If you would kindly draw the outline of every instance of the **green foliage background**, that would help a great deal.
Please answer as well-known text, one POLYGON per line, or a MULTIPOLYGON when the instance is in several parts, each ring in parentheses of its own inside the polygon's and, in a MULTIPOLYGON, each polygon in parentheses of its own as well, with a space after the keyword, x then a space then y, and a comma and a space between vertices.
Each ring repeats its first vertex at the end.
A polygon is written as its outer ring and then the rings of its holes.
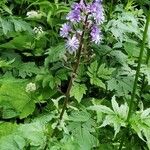
POLYGON ((100 45, 90 45, 86 54, 82 56, 78 72, 70 94, 71 98, 64 115, 58 127, 56 135, 52 136, 54 128, 57 126, 67 87, 71 74, 75 60, 75 56, 68 54, 65 48, 64 40, 59 35, 59 30, 61 26, 65 21, 65 15, 70 11, 70 6, 75 0, 41 0, 1 0, 0 3, 0 97, 0 150, 82 150, 115 150, 119 148, 121 136, 124 135, 125 143, 123 147, 124 150, 146 150, 150 149, 150 64, 149 60, 150 52, 150 27, 149 27, 147 39, 143 57, 138 87, 134 104, 134 112, 129 122, 127 122, 127 116, 129 108, 129 104, 132 91, 144 28, 149 7, 149 0, 124 0, 113 0, 111 1, 103 0, 103 4, 105 12, 105 21, 102 26, 103 39, 100 45), (29 83, 35 83, 37 89, 32 92, 27 92, 26 88, 29 83), (28 17, 27 13, 33 10, 39 14, 34 17, 28 17), (42 31, 37 33, 34 29, 42 31), (129 132, 125 133, 127 128, 129 132))

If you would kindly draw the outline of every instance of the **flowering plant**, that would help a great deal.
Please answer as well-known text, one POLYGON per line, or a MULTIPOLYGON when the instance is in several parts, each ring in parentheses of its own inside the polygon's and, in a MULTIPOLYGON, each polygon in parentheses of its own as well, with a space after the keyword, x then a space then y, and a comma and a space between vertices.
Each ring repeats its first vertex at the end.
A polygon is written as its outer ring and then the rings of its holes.
MULTIPOLYGON (((80 63, 81 53, 84 47, 84 41, 84 40, 88 40, 86 42, 94 42, 95 44, 99 44, 102 38, 101 37, 101 31, 99 27, 104 20, 103 8, 101 2, 101 0, 94 0, 93 2, 89 3, 83 0, 79 0, 81 1, 78 3, 74 3, 71 8, 72 8, 70 12, 68 14, 66 18, 67 19, 67 23, 63 24, 60 30, 60 35, 64 38, 66 38, 66 47, 68 51, 70 54, 78 52, 76 59, 75 65, 73 68, 70 80, 65 95, 66 95, 61 113, 60 114, 59 120, 61 121, 63 118, 64 113, 67 107, 70 96, 72 92, 73 86, 76 83, 74 82, 80 63)), ((83 94, 86 90, 86 89, 83 84, 80 88, 84 91, 83 94)), ((55 128, 52 135, 53 137, 56 133, 58 129, 55 128)), ((58 126, 60 122, 58 122, 57 126, 58 128, 58 126)))
POLYGON ((88 3, 83 0, 79 0, 81 1, 78 3, 74 3, 71 8, 72 8, 70 12, 68 14, 66 18, 67 19, 67 23, 64 23, 61 28, 60 31, 60 36, 63 36, 61 37, 66 38, 66 47, 67 49, 71 54, 77 50, 82 43, 85 35, 85 31, 86 31, 88 38, 91 41, 89 42, 94 42, 95 44, 99 44, 102 38, 102 36, 100 28, 101 23, 104 21, 104 11, 102 5, 101 0, 95 0, 92 2, 88 3))

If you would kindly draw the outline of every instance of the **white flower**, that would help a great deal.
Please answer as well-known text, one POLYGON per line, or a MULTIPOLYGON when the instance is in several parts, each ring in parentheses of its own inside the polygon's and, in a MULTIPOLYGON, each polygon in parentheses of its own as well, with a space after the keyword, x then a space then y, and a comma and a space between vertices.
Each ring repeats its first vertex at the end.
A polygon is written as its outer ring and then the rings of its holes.
POLYGON ((33 32, 34 30, 34 33, 38 34, 42 34, 43 32, 43 30, 41 26, 37 27, 34 27, 33 32))
POLYGON ((26 14, 28 18, 34 18, 39 16, 39 13, 36 11, 32 10, 28 12, 26 13, 28 14, 26 14))
POLYGON ((26 90, 27 93, 34 92, 36 89, 36 84, 31 82, 28 84, 27 83, 26 90))

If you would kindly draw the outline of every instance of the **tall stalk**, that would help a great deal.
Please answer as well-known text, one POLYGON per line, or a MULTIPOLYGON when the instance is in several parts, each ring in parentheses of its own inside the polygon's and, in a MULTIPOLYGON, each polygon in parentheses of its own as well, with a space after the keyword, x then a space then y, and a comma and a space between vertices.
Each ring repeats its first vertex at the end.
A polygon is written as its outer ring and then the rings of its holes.
POLYGON ((74 69, 72 73, 71 78, 69 82, 67 90, 65 95, 66 95, 63 106, 62 110, 60 114, 60 118, 58 119, 62 120, 62 118, 67 106, 69 98, 70 98, 70 93, 73 83, 73 82, 75 78, 76 73, 77 73, 80 62, 82 49, 83 49, 83 44, 84 36, 86 28, 87 21, 88 15, 87 15, 85 20, 83 29, 82 34, 80 40, 80 42, 78 52, 77 59, 74 69))
MULTIPOLYGON (((87 15, 85 20, 83 30, 81 35, 80 42, 78 50, 78 52, 76 60, 75 66, 72 72, 70 81, 69 82, 66 93, 65 92, 65 97, 61 113, 60 112, 59 120, 60 121, 62 120, 64 113, 67 107, 67 105, 69 101, 71 88, 72 88, 74 80, 75 80, 77 72, 79 67, 81 56, 81 55, 83 48, 84 36, 86 28, 87 23, 88 15, 87 15)), ((55 128, 52 134, 52 138, 54 136, 57 130, 56 128, 55 128)), ((57 127, 59 124, 59 122, 58 122, 57 127)))
MULTIPOLYGON (((142 82, 141 87, 140 96, 139 100, 143 99, 142 98, 142 95, 144 91, 146 84, 145 80, 146 78, 145 73, 142 78, 142 82)), ((145 63, 148 67, 150 56, 150 49, 147 50, 147 55, 145 63)), ((139 101, 138 100, 138 102, 139 102, 139 101)), ((138 104, 138 103, 137 102, 137 104, 138 104)))
MULTIPOLYGON (((144 50, 147 36, 148 28, 150 20, 150 10, 146 19, 146 23, 145 28, 143 34, 143 38, 140 52, 138 61, 138 65, 136 71, 135 79, 134 81, 133 90, 131 95, 131 99, 129 105, 129 110, 127 118, 127 122, 129 122, 132 112, 133 108, 134 101, 136 94, 138 84, 139 74, 140 76, 140 71, 142 60, 144 50)), ((122 150, 123 145, 124 141, 125 137, 124 139, 124 134, 123 134, 119 148, 119 150, 122 150)))

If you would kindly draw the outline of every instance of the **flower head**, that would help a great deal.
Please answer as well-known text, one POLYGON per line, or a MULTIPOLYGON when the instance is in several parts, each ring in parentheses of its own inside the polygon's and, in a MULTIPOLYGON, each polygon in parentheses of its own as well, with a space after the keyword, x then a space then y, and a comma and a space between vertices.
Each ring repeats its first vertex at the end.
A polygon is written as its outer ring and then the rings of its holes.
POLYGON ((84 0, 80 0, 80 2, 78 3, 74 3, 71 8, 71 10, 67 16, 66 19, 67 19, 67 23, 64 24, 60 29, 60 35, 65 38, 67 39, 66 42, 66 47, 67 49, 71 54, 76 51, 81 43, 78 41, 83 41, 79 39, 81 39, 84 38, 85 34, 81 34, 86 32, 87 33, 86 36, 91 37, 86 39, 90 40, 89 39, 96 44, 99 44, 102 38, 101 33, 99 26, 103 21, 104 19, 102 3, 101 4, 102 0, 93 0, 92 4, 90 1, 89 3, 84 0))
POLYGON ((41 26, 37 27, 33 27, 35 28, 33 30, 35 34, 39 34, 39 35, 43 33, 43 30, 41 26))
POLYGON ((69 24, 65 23, 65 25, 64 23, 60 29, 60 36, 64 37, 68 37, 69 33, 71 30, 71 28, 69 24))
POLYGON ((79 47, 79 41, 75 35, 71 38, 69 37, 66 44, 66 47, 71 54, 76 51, 79 47))
POLYGON ((28 12, 26 13, 28 14, 26 14, 28 18, 41 18, 41 13, 37 11, 32 10, 28 12))
POLYGON ((95 44, 99 44, 101 40, 101 33, 99 28, 97 27, 99 26, 94 25, 93 27, 92 25, 91 32, 91 38, 94 43, 95 41, 95 44))
POLYGON ((81 19, 81 15, 80 10, 72 10, 68 15, 66 18, 66 19, 71 21, 72 22, 79 22, 81 19))
POLYGON ((26 89, 27 94, 28 93, 33 92, 36 90, 36 86, 35 83, 29 82, 31 83, 27 84, 26 89))
POLYGON ((75 10, 80 10, 81 8, 81 7, 80 3, 75 3, 72 5, 72 9, 75 10))
POLYGON ((96 1, 88 6, 89 10, 89 11, 94 18, 94 20, 95 20, 97 24, 101 24, 104 20, 104 15, 103 10, 104 12, 102 5, 99 3, 102 1, 97 1, 99 0, 96 1))
POLYGON ((84 11, 86 8, 85 4, 83 0, 81 0, 80 3, 74 3, 72 6, 72 10, 77 10, 84 11))

